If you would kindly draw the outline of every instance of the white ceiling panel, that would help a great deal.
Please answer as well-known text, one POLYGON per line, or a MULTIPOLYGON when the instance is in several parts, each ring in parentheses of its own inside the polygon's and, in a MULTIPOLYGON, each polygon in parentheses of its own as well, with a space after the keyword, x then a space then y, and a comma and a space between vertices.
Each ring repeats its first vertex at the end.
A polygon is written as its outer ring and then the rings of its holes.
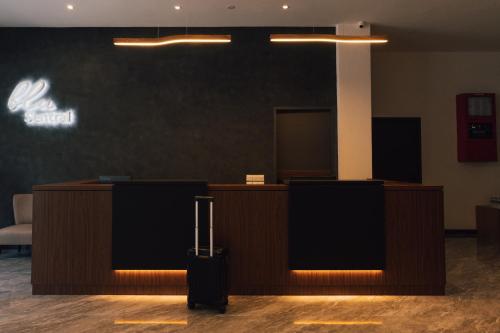
POLYGON ((332 26, 338 23, 350 23, 362 20, 372 24, 372 32, 389 35, 391 44, 383 47, 392 50, 437 50, 500 51, 500 0, 315 0, 181 0, 177 1, 171 0, 0 0, 0 27, 121 27, 170 26, 206 27, 249 26, 332 26), (285 11, 280 7, 286 2, 290 8, 285 11), (68 4, 73 4, 74 10, 70 11, 66 8, 68 4), (174 10, 174 5, 181 5, 181 11, 174 10), (235 5, 235 10, 228 9, 228 5, 235 5))

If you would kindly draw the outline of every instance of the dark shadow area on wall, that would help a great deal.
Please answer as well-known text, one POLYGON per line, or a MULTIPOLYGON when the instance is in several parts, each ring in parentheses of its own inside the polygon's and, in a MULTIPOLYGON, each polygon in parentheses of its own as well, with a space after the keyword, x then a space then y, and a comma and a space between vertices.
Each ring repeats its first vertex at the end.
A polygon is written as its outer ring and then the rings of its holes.
MULTIPOLYGON (((307 28, 190 28, 189 33, 213 33, 232 34, 232 43, 224 45, 179 45, 160 48, 119 48, 112 44, 112 37, 156 37, 156 28, 75 28, 69 29, 1 28, 0 87, 0 226, 12 223, 11 197, 13 193, 30 192, 33 184, 92 178, 106 174, 131 175, 137 178, 204 178, 213 183, 242 183, 247 172, 265 174, 267 180, 275 179, 273 141, 274 135, 273 108, 280 105, 295 106, 336 106, 336 66, 335 47, 331 45, 276 45, 269 42, 269 33, 310 32, 307 28), (7 108, 7 100, 18 81, 28 78, 35 80, 45 77, 51 85, 47 96, 54 100, 60 109, 75 108, 78 124, 72 128, 47 128, 27 127, 21 114, 11 114, 7 108)), ((160 35, 185 33, 185 28, 161 28, 160 35)), ((332 28, 324 28, 324 32, 332 33, 332 28)))
POLYGON ((291 108, 281 107, 276 109, 276 124, 275 133, 276 155, 276 169, 278 182, 282 182, 292 177, 337 177, 337 117, 336 112, 332 112, 330 108, 291 108))

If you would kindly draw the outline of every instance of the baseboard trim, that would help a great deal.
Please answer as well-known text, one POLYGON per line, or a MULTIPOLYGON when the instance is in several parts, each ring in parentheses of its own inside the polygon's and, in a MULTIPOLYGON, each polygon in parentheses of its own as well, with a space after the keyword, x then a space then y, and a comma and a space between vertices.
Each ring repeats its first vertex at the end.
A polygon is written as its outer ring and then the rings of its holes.
POLYGON ((465 237, 466 238, 472 238, 477 237, 477 230, 475 229, 446 229, 445 232, 445 237, 454 238, 461 238, 465 237))

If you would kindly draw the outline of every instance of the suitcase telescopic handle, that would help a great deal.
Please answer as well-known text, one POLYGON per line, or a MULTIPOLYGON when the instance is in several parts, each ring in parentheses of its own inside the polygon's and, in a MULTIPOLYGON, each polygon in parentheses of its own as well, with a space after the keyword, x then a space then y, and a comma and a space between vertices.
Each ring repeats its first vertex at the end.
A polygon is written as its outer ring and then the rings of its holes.
POLYGON ((209 203, 209 210, 210 232, 210 257, 213 257, 213 207, 214 197, 208 196, 195 196, 195 255, 198 256, 199 254, 199 213, 198 215, 199 207, 199 201, 203 200, 207 200, 209 203))

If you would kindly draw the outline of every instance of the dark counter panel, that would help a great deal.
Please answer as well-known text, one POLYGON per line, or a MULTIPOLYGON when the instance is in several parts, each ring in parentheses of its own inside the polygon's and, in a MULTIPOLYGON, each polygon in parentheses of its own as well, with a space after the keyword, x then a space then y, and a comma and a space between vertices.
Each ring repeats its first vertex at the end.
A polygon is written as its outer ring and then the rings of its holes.
POLYGON ((383 270, 385 263, 384 183, 380 181, 301 181, 290 181, 289 188, 289 268, 293 270, 383 270))
POLYGON ((119 183, 113 185, 112 265, 112 269, 123 270, 133 270, 186 269, 186 250, 194 245, 194 195, 207 195, 207 183, 200 181, 183 181, 181 182, 142 182, 119 183))

